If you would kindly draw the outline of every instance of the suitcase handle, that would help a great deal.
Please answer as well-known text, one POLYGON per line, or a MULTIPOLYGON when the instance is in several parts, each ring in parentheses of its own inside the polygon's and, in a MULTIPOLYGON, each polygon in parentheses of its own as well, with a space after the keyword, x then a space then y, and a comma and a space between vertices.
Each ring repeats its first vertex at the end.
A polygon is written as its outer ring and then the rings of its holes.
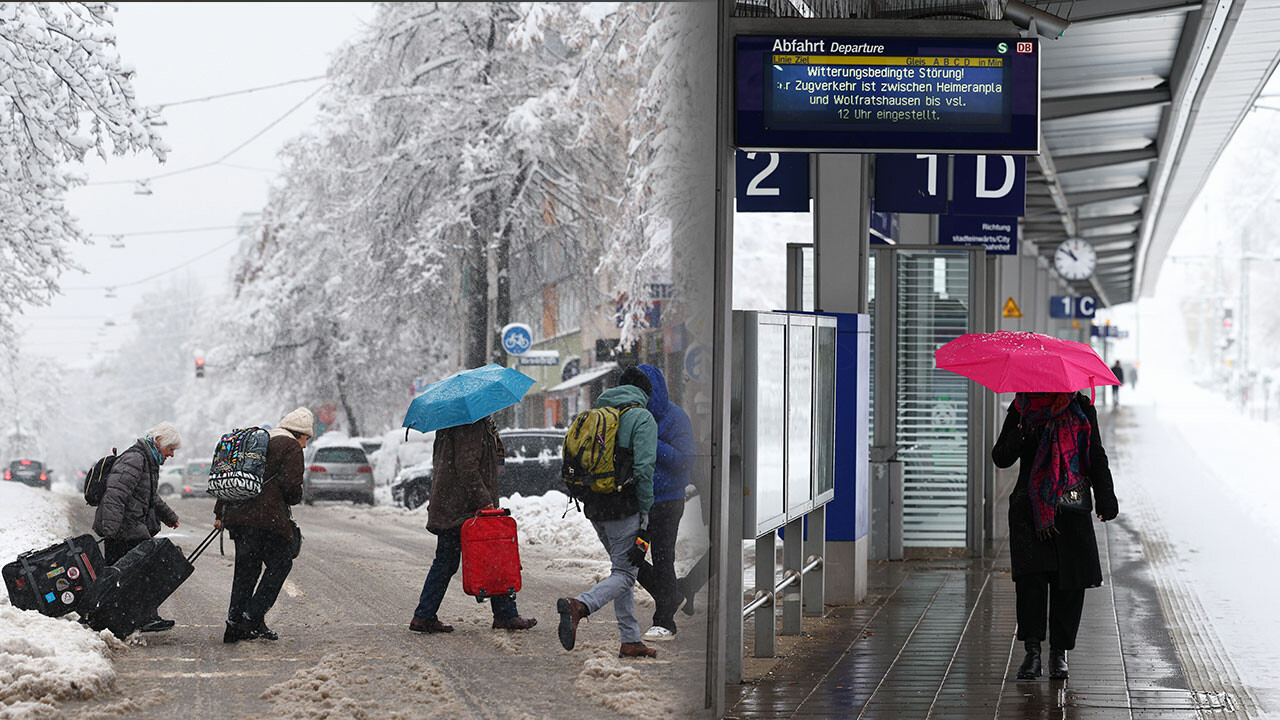
POLYGON ((479 518, 482 517, 494 517, 509 516, 511 513, 509 509, 505 508, 496 508, 494 509, 483 509, 476 512, 475 517, 479 518))
POLYGON ((195 561, 204 551, 211 544, 213 539, 221 534, 223 528, 215 528, 196 548, 187 559, 188 563, 194 564, 195 561))

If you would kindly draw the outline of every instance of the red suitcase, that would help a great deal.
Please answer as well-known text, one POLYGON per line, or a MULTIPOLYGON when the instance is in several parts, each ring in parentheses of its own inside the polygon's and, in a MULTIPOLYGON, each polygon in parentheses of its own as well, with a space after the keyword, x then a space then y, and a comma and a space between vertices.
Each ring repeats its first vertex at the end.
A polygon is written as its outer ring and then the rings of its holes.
POLYGON ((521 589, 521 566, 519 556, 516 522, 507 509, 480 510, 476 516, 465 521, 461 529, 462 563, 462 575, 464 592, 477 598, 477 603, 496 595, 513 595, 521 589))

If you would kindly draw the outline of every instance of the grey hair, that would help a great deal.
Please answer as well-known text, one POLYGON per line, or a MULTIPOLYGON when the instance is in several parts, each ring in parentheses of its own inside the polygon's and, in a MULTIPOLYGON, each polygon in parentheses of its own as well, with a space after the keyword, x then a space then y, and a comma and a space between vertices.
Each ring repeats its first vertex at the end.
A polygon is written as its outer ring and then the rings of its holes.
POLYGON ((165 448, 173 448, 175 450, 181 446, 182 440, 180 433, 172 423, 166 422, 161 422, 152 428, 146 431, 145 435, 152 440, 158 449, 165 448))

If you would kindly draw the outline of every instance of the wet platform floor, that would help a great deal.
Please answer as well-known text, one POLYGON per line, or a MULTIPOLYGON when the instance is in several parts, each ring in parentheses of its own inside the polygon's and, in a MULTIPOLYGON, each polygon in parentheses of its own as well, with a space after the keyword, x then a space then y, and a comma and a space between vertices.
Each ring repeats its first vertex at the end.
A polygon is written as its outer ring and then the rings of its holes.
POLYGON ((1002 543, 988 558, 871 563, 868 599, 857 606, 832 607, 827 617, 762 679, 728 689, 726 717, 744 720, 763 718, 1083 718, 1141 720, 1262 717, 1256 703, 1232 676, 1220 649, 1187 639, 1201 618, 1187 615, 1178 597, 1158 581, 1142 538, 1132 519, 1123 515, 1115 521, 1095 524, 1105 585, 1088 591, 1076 649, 1070 653, 1070 679, 1019 681, 1014 677, 1024 651, 1016 639, 1015 589, 1009 574, 1009 557, 1002 543))

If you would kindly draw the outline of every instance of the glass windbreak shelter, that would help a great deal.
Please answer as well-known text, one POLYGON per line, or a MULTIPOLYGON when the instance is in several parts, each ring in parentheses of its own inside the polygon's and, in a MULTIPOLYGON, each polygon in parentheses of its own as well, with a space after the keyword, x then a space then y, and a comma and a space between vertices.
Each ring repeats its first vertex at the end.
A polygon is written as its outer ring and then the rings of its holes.
POLYGON ((741 360, 741 386, 735 379, 735 399, 740 398, 744 497, 744 539, 762 536, 828 502, 834 495, 834 466, 837 326, 834 317, 760 312, 735 312, 735 353, 741 360))

